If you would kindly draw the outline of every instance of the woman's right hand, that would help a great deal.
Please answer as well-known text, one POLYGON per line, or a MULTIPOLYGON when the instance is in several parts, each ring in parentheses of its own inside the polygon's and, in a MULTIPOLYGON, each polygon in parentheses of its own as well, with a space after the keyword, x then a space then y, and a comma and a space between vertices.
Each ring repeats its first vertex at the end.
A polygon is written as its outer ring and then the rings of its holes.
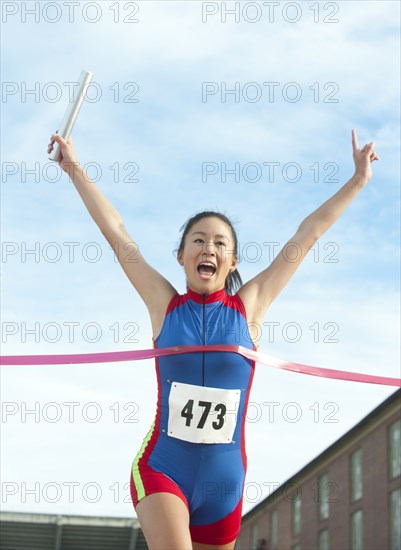
POLYGON ((73 170, 78 164, 76 157, 75 151, 73 145, 73 141, 71 136, 65 141, 60 135, 56 134, 52 134, 50 143, 49 143, 47 151, 49 155, 53 149, 54 143, 57 142, 60 148, 61 156, 59 163, 59 165, 63 171, 71 175, 73 170))

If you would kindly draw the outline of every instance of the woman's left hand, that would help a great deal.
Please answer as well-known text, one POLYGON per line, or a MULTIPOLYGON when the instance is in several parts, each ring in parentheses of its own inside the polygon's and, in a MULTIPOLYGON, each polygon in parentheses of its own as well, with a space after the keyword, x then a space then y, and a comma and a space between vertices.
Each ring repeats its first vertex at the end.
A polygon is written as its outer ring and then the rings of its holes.
POLYGON ((352 131, 352 139, 353 155, 355 166, 355 176, 361 177, 366 184, 371 179, 372 175, 371 163, 374 161, 379 159, 374 149, 374 142, 367 143, 361 150, 359 147, 356 132, 353 128, 352 131))

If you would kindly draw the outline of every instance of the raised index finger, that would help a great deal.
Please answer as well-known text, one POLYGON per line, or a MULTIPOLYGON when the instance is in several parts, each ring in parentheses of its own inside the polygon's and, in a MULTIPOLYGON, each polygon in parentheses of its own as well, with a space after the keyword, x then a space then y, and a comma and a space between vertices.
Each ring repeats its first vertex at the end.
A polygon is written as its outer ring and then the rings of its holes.
POLYGON ((359 149, 359 143, 358 145, 357 135, 355 129, 352 129, 352 144, 353 150, 354 152, 359 149))

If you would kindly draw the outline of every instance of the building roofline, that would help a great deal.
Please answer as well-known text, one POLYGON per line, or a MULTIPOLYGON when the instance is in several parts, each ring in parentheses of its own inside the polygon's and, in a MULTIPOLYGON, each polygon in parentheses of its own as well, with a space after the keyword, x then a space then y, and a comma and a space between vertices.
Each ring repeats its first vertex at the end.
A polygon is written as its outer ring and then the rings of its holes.
POLYGON ((126 527, 139 528, 139 520, 134 517, 93 516, 60 514, 51 514, 36 512, 27 512, 5 511, 1 510, 0 513, 0 522, 21 522, 72 525, 98 526, 119 527, 126 527))
POLYGON ((338 449, 345 444, 358 432, 364 427, 368 425, 372 420, 378 416, 385 410, 393 405, 401 396, 401 389, 398 389, 363 418, 354 426, 342 436, 308 463, 300 470, 284 482, 273 492, 265 498, 242 517, 242 522, 257 513, 271 501, 274 501, 277 496, 282 494, 283 489, 288 485, 294 485, 297 478, 305 476, 309 471, 314 469, 316 465, 323 461, 334 451, 338 449))

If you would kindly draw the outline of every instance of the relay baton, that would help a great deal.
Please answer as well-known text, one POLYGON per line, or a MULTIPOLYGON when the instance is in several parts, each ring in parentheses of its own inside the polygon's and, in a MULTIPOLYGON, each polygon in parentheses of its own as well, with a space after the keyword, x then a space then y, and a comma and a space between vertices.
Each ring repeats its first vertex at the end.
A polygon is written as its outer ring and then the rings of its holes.
MULTIPOLYGON (((85 96, 89 84, 94 73, 82 69, 78 81, 79 85, 74 88, 73 101, 69 103, 59 129, 56 133, 66 140, 69 138, 76 120, 85 96)), ((48 158, 53 161, 59 162, 61 158, 61 153, 59 145, 56 141, 53 146, 53 150, 48 158)))

